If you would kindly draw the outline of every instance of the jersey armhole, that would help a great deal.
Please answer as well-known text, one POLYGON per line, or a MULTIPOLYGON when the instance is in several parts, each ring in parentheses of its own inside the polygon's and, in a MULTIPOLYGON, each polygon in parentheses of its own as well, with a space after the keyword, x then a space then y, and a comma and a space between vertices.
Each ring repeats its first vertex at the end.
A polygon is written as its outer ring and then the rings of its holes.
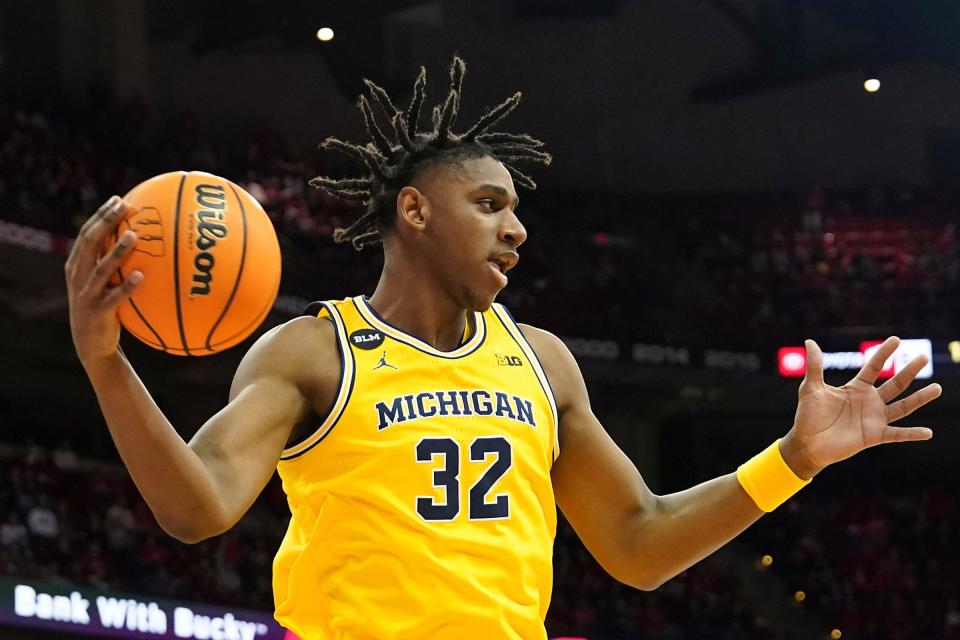
POLYGON ((504 306, 495 302, 492 306, 495 314, 508 332, 518 344, 526 356, 543 390, 549 404, 553 422, 552 453, 552 460, 556 460, 560 453, 559 436, 559 421, 556 398, 548 377, 535 351, 510 313, 504 306))
POLYGON ((304 315, 313 315, 317 317, 327 317, 334 323, 337 346, 341 362, 340 378, 336 397, 327 416, 315 430, 297 443, 289 446, 283 450, 280 457, 281 461, 294 459, 310 450, 326 437, 337 423, 348 403, 355 381, 355 364, 353 354, 347 339, 345 324, 336 306, 329 302, 315 302, 310 305, 304 315))

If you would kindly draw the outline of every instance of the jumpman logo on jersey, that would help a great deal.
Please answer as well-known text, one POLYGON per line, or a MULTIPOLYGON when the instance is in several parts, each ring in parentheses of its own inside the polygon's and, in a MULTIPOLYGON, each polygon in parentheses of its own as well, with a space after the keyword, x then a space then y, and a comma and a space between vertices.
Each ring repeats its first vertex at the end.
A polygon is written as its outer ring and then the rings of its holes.
POLYGON ((386 361, 386 351, 383 350, 381 358, 377 365, 372 370, 376 370, 383 367, 387 367, 395 369, 399 368, 395 366, 390 364, 386 361))

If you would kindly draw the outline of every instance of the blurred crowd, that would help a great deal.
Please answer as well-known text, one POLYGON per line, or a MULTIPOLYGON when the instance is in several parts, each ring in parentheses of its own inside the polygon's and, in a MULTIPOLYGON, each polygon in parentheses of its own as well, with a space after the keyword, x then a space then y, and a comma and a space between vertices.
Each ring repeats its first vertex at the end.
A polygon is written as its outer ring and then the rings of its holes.
POLYGON ((579 540, 571 527, 561 518, 554 549, 554 593, 547 619, 547 627, 552 636, 573 636, 609 640, 690 640, 706 638, 721 640, 801 640, 781 624, 770 624, 761 612, 762 603, 753 602, 743 591, 740 579, 722 568, 714 558, 708 558, 651 592, 639 591, 616 582, 599 566, 579 540))
MULTIPOLYGON (((161 531, 123 467, 79 456, 66 441, 51 449, 32 443, 22 445, 0 444, 0 574, 53 583, 66 583, 151 596, 272 610, 271 564, 290 517, 279 482, 275 477, 242 522, 225 534, 195 545, 183 545, 161 531)), ((708 637, 724 640, 786 640, 792 637, 768 628, 741 592, 738 580, 724 573, 709 559, 654 592, 641 592, 616 583, 594 561, 565 522, 561 523, 556 541, 554 597, 547 623, 552 635, 575 635, 604 640, 693 640, 708 637)))
POLYGON ((178 542, 161 531, 123 467, 78 456, 66 441, 52 450, 33 444, 22 446, 0 444, 0 575, 96 587, 104 590, 227 604, 267 610, 271 609, 271 563, 289 518, 278 481, 272 482, 253 508, 251 515, 231 531, 210 541, 190 546, 178 542))
POLYGON ((900 640, 904 638, 936 638, 944 640, 960 640, 960 559, 955 551, 960 541, 960 507, 954 490, 945 486, 931 486, 915 492, 905 487, 896 492, 862 491, 852 485, 845 493, 831 495, 823 492, 802 493, 765 519, 764 525, 748 530, 746 537, 758 552, 771 554, 774 569, 792 590, 804 592, 803 606, 812 609, 849 637, 864 640, 900 640))
POLYGON ((697 307, 722 331, 749 339, 754 335, 783 337, 822 327, 908 327, 933 336, 951 332, 959 307, 952 300, 960 282, 960 257, 956 236, 958 202, 945 206, 935 199, 918 200, 911 191, 873 190, 858 194, 855 199, 818 188, 782 211, 796 214, 749 218, 735 226, 724 226, 712 234, 707 220, 688 217, 683 237, 697 270, 692 282, 702 290, 697 307))
MULTIPOLYGON (((746 347, 837 327, 878 327, 877 334, 906 325, 917 332, 933 335, 951 330, 959 316, 960 256, 955 229, 960 200, 901 189, 874 189, 852 194, 816 188, 805 194, 735 194, 644 196, 546 188, 524 196, 519 214, 531 236, 521 251, 522 261, 500 298, 519 318, 569 336, 640 339, 689 345, 746 347)), ((311 299, 340 297, 373 290, 382 262, 378 251, 358 253, 332 243, 331 230, 350 221, 356 212, 307 185, 313 175, 350 175, 354 168, 333 153, 302 152, 271 131, 248 131, 244 135, 216 138, 189 113, 160 117, 140 98, 120 103, 94 91, 85 103, 25 105, 0 98, 0 218, 72 235, 102 201, 157 173, 187 168, 210 171, 234 180, 255 196, 276 224, 284 255, 284 292, 311 299)))
MULTIPOLYGON (((271 564, 289 517, 280 484, 275 478, 241 522, 226 534, 195 545, 183 545, 161 531, 122 466, 79 456, 66 441, 54 447, 0 444, 0 575, 97 587, 106 590, 271 610, 271 564)), ((792 593, 803 591, 802 607, 823 624, 859 640, 897 640, 914 637, 960 640, 960 561, 954 551, 960 542, 960 502, 946 486, 911 492, 860 491, 801 493, 740 537, 756 558, 769 553, 777 581, 792 593)), ((562 518, 554 548, 555 586, 547 623, 551 636, 580 636, 606 640, 690 640, 708 637, 723 640, 792 640, 799 637, 743 590, 742 577, 710 557, 652 592, 637 591, 613 581, 589 554, 562 518)))
MULTIPOLYGON (((853 193, 817 188, 803 194, 736 194, 636 196, 551 189, 523 196, 519 214, 530 234, 520 266, 499 298, 521 319, 564 335, 710 346, 756 348, 830 327, 908 328, 916 335, 950 334, 960 319, 960 246, 956 237, 960 198, 901 189, 874 189, 853 193)), ((331 242, 332 228, 349 222, 355 212, 306 184, 313 175, 349 175, 353 169, 335 156, 304 153, 270 130, 217 139, 189 113, 160 118, 143 99, 118 102, 94 91, 86 101, 26 105, 0 97, 0 219, 71 236, 102 201, 157 173, 181 169, 206 170, 234 180, 258 199, 275 224, 284 254, 284 292, 309 299, 340 297, 373 290, 381 263, 378 251, 359 253, 331 242)), ((0 445, 0 574, 265 609, 271 608, 270 577, 272 559, 289 517, 279 483, 274 479, 247 517, 227 534, 192 547, 179 544, 160 531, 123 469, 84 459, 66 443, 53 447, 0 445)), ((956 558, 958 503, 947 489, 927 489, 918 495, 799 496, 745 536, 758 553, 771 553, 778 576, 808 597, 803 603, 850 637, 871 640, 917 637, 960 640, 960 573, 956 558)), ((765 624, 735 578, 708 559, 650 594, 616 584, 598 567, 566 524, 560 525, 555 551, 556 587, 548 624, 554 634, 612 638, 790 638, 765 624)))

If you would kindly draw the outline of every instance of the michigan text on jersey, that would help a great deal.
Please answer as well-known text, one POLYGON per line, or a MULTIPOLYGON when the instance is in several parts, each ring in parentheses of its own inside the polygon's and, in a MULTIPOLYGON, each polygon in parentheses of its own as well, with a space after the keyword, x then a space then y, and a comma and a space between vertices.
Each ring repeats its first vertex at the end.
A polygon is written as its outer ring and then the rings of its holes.
POLYGON ((380 401, 375 404, 378 417, 378 431, 396 423, 436 416, 448 417, 491 416, 502 417, 536 427, 533 412, 533 405, 530 400, 500 391, 472 390, 452 390, 446 391, 424 392, 397 396, 388 402, 380 401))

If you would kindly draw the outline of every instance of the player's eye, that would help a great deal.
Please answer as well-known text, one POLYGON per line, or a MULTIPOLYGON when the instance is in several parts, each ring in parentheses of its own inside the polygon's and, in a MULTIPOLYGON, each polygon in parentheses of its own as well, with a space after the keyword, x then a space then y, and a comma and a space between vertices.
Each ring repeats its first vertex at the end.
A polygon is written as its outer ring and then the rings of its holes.
POLYGON ((492 199, 481 199, 477 203, 487 207, 492 210, 496 209, 496 201, 492 199))

